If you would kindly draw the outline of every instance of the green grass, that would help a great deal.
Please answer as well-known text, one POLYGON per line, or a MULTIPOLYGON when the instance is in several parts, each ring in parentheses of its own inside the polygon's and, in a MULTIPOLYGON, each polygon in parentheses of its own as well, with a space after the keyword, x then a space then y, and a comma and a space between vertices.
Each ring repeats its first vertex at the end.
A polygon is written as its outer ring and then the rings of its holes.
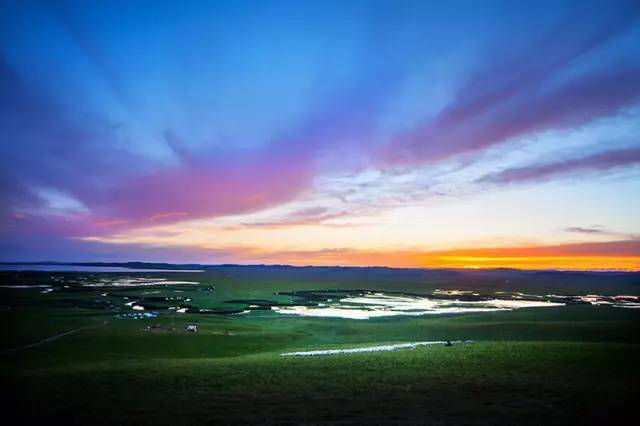
POLYGON ((4 323, 18 323, 18 331, 5 328, 1 332, 8 337, 2 339, 5 348, 31 343, 60 332, 81 327, 94 326, 41 347, 33 348, 19 353, 19 361, 27 365, 53 364, 116 359, 227 357, 269 352, 301 350, 387 342, 438 340, 527 341, 636 342, 640 332, 640 311, 608 307, 568 306, 555 308, 535 308, 516 311, 444 316, 397 317, 369 320, 355 320, 289 317, 263 317, 241 316, 234 317, 186 315, 140 320, 117 320, 108 315, 96 315, 93 311, 77 312, 73 315, 44 315, 29 310, 19 322, 20 309, 0 316, 4 323), (176 328, 176 332, 163 331, 155 332, 143 331, 143 327, 154 324, 176 328), (185 333, 184 326, 195 321, 200 324, 200 332, 196 334, 185 333))
POLYGON ((524 343, 501 342, 425 348, 388 353, 347 355, 312 358, 285 358, 270 354, 223 358, 186 358, 91 362, 24 371, 15 384, 20 409, 43 419, 63 413, 68 424, 170 424, 267 422, 271 423, 308 422, 353 422, 378 423, 389 422, 503 424, 565 423, 569 421, 614 423, 617 409, 623 414, 637 395, 639 374, 635 364, 640 354, 639 345, 623 344, 531 342, 524 343))
MULTIPOLYGON (((514 424, 621 423, 637 398, 640 379, 636 361, 640 358, 640 310, 583 305, 442 316, 394 317, 366 320, 278 316, 268 312, 255 311, 248 315, 228 316, 186 314, 141 320, 115 319, 117 312, 76 307, 78 301, 91 301, 102 291, 41 294, 38 290, 0 290, 0 324, 0 350, 26 345, 68 330, 84 329, 44 345, 0 355, 3 399, 24 421, 75 424, 122 424, 153 425, 271 423, 361 423, 514 424), (423 347, 412 350, 306 358, 280 357, 282 352, 446 339, 475 341, 465 345, 423 347), (194 321, 200 324, 199 333, 186 333, 183 328, 194 321), (162 331, 143 331, 147 325, 162 325, 162 331)), ((225 270, 196 274, 157 274, 171 279, 194 280, 217 287, 215 292, 189 292, 201 305, 215 307, 232 298, 273 298, 275 292, 306 289, 373 288, 397 291, 430 291, 436 288, 464 289, 473 285, 470 280, 421 282, 422 276, 412 271, 394 275, 389 272, 353 271, 317 273, 304 270, 268 271, 261 282, 259 269, 242 271, 225 270)), ((514 291, 555 286, 554 293, 583 294, 580 290, 611 284, 599 294, 638 293, 638 284, 631 280, 597 282, 580 277, 565 282, 551 281, 546 277, 509 284, 514 291)), ((49 274, 0 275, 3 284, 47 284, 49 274)), ((479 277, 477 286, 490 290, 491 279, 479 277)), ((492 291, 503 289, 505 282, 494 282, 492 291)))

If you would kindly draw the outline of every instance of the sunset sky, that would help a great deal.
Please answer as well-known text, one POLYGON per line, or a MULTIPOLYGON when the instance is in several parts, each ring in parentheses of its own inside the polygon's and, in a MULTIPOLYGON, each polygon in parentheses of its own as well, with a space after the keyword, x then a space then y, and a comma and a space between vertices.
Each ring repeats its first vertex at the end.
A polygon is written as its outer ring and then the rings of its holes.
POLYGON ((480 268, 495 267, 640 270, 640 2, 636 1, 312 1, 273 2, 269 1, 0 1, 0 261, 155 261, 215 263, 266 263, 480 268))

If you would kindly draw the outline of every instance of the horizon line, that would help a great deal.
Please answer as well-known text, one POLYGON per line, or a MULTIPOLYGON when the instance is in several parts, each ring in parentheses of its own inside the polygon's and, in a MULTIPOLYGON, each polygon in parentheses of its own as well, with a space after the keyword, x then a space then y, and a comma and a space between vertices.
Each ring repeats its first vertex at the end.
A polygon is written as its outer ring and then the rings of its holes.
MULTIPOLYGON (((159 261, 122 261, 118 262, 98 261, 58 261, 0 261, 0 265, 47 265, 94 266, 107 265, 112 266, 136 264, 159 265, 182 266, 223 267, 279 267, 302 268, 340 268, 345 269, 349 268, 353 269, 380 268, 398 270, 463 271, 493 271, 504 270, 530 272, 546 272, 621 273, 640 273, 640 269, 608 268, 579 269, 563 268, 522 268, 503 266, 489 267, 441 267, 417 266, 413 267, 409 266, 404 267, 379 265, 311 265, 313 264, 300 265, 281 263, 203 263, 193 262, 175 263, 159 261)), ((129 268, 134 270, 139 268, 129 268)))

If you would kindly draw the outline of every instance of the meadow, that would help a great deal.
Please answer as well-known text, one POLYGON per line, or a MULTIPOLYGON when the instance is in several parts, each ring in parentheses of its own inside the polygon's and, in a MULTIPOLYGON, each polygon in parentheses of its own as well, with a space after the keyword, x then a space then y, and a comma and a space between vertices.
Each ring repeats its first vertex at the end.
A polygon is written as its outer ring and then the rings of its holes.
POLYGON ((198 272, 0 272, 0 302, 3 399, 7 408, 27 421, 73 424, 221 424, 268 423, 293 424, 404 423, 453 424, 627 423, 633 418, 639 389, 640 309, 606 303, 568 303, 558 306, 450 314, 404 315, 365 319, 284 315, 263 304, 317 303, 294 297, 291 292, 401 292, 434 296, 434 292, 469 292, 485 294, 640 296, 640 275, 631 273, 410 270, 379 268, 314 268, 221 266, 198 272), (427 346, 390 352, 306 357, 281 357, 284 352, 363 347, 385 344, 438 340, 471 340, 463 344, 427 346), (198 332, 186 332, 187 325, 198 325, 198 332), (185 313, 176 312, 182 304, 191 307, 185 313))

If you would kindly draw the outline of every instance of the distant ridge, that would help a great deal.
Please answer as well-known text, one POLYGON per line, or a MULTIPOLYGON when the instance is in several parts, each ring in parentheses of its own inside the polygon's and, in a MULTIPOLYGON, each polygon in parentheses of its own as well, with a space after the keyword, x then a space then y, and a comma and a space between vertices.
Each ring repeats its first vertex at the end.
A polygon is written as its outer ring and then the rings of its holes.
POLYGON ((175 264, 164 262, 143 262, 139 261, 125 262, 71 262, 49 261, 31 261, 27 262, 13 261, 0 261, 0 265, 39 265, 62 266, 97 267, 117 267, 133 269, 182 270, 212 270, 230 268, 242 268, 289 269, 342 270, 355 270, 424 271, 456 274, 461 273, 470 275, 488 273, 497 276, 508 276, 514 273, 542 275, 547 274, 551 276, 574 274, 578 275, 601 274, 623 274, 640 275, 640 271, 608 270, 574 270, 554 269, 528 270, 512 268, 479 268, 475 269, 455 268, 435 268, 423 267, 407 268, 380 266, 351 266, 329 265, 299 265, 277 264, 201 264, 197 263, 175 264))

